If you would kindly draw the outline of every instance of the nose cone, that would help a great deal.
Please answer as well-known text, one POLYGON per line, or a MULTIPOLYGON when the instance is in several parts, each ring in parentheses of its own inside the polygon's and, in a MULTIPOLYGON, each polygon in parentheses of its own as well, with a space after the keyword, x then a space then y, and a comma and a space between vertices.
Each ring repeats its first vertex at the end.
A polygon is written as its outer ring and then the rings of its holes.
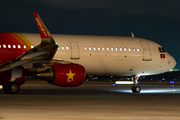
POLYGON ((176 60, 174 59, 175 58, 170 55, 170 60, 169 60, 171 67, 170 69, 173 69, 176 65, 176 60))

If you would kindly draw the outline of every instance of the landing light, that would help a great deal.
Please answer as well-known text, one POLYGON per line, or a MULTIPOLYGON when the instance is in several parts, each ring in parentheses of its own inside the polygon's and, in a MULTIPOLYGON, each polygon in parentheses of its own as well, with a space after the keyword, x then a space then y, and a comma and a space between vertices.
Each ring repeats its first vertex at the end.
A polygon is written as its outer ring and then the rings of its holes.
POLYGON ((0 85, 0 89, 2 89, 2 85, 0 85))
POLYGON ((134 82, 132 81, 116 81, 115 84, 134 84, 134 82))
POLYGON ((169 72, 173 71, 173 69, 170 69, 169 72))
POLYGON ((169 72, 175 72, 179 71, 179 69, 170 69, 169 72))

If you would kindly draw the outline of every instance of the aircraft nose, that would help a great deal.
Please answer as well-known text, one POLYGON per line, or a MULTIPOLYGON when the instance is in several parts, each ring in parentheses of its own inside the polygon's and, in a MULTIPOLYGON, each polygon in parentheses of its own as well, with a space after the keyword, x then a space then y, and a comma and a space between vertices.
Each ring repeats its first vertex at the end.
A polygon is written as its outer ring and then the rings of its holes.
POLYGON ((170 69, 173 69, 176 65, 176 61, 173 56, 170 55, 170 57, 169 64, 173 67, 170 69))

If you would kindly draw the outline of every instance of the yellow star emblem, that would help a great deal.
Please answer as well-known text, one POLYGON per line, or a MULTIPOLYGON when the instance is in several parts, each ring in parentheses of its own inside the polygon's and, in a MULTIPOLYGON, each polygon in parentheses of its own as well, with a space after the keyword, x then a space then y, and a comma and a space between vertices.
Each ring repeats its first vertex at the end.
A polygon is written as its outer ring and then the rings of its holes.
POLYGON ((70 72, 65 74, 68 76, 67 80, 71 80, 69 79, 73 80, 73 75, 74 77, 75 73, 72 73, 70 69, 69 71, 70 72))

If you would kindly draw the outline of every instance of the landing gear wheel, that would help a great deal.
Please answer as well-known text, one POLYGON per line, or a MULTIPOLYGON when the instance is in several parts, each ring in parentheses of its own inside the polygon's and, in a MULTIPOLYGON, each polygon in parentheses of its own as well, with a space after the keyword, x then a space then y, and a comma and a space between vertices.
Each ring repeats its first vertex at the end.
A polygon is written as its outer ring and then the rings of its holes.
POLYGON ((18 84, 14 82, 8 82, 3 85, 3 89, 4 93, 9 94, 17 94, 19 92, 20 88, 18 84))
POLYGON ((132 89, 133 94, 134 92, 134 87, 136 86, 132 86, 131 91, 132 89))
POLYGON ((141 89, 141 87, 139 86, 133 86, 132 88, 132 92, 135 93, 140 93, 141 89))

